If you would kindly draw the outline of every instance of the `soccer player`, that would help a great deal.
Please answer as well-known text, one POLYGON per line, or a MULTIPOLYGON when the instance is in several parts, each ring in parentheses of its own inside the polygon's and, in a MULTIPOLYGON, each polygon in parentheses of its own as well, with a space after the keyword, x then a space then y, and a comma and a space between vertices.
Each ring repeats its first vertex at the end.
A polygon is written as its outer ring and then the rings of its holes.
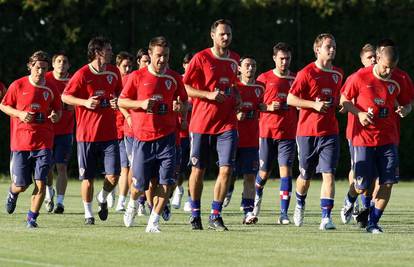
POLYGON ((132 167, 133 173, 130 199, 124 217, 124 224, 128 227, 133 225, 138 205, 138 197, 148 188, 149 182, 154 176, 158 178, 155 194, 159 200, 154 204, 145 232, 160 233, 159 222, 160 216, 176 182, 175 176, 176 158, 175 136, 177 115, 174 113, 181 110, 182 102, 188 99, 180 75, 168 68, 169 54, 169 44, 164 37, 154 37, 149 44, 149 53, 151 62, 149 66, 131 73, 119 99, 119 105, 124 108, 130 109, 133 123, 134 138, 132 167))
POLYGON ((75 106, 75 111, 77 127, 76 131, 77 147, 79 170, 79 179, 82 180, 81 191, 85 214, 85 224, 92 225, 95 223, 92 207, 94 184, 98 160, 102 158, 105 171, 105 177, 102 189, 96 197, 99 205, 98 214, 100 219, 104 221, 108 218, 107 196, 116 186, 120 170, 119 146, 118 144, 114 110, 117 110, 117 96, 122 88, 121 76, 118 69, 110 63, 113 54, 111 44, 108 39, 101 37, 93 37, 88 44, 88 59, 89 63, 78 70, 70 80, 62 95, 62 101, 67 104, 75 106))
POLYGON ((10 214, 15 211, 18 195, 29 187, 32 182, 32 174, 34 181, 34 188, 31 199, 31 203, 26 220, 28 228, 36 228, 40 209, 45 193, 45 183, 51 165, 54 130, 52 123, 56 123, 60 119, 61 113, 61 102, 58 94, 50 81, 44 78, 49 66, 49 56, 44 51, 36 51, 29 59, 27 64, 30 74, 13 82, 10 86, 0 105, 0 110, 11 117, 11 163, 11 183, 6 201, 6 211, 10 214))
MULTIPOLYGON (((349 148, 351 161, 351 168, 349 172, 348 179, 350 184, 349 191, 345 197, 344 201, 344 205, 340 212, 342 222, 345 224, 349 223, 353 215, 354 216, 358 216, 359 210, 359 205, 357 199, 358 195, 355 190, 354 183, 353 161, 354 157, 352 142, 352 136, 354 121, 354 116, 352 113, 348 113, 348 121, 346 129, 346 137, 348 141, 349 148)), ((374 65, 376 62, 376 54, 375 47, 370 44, 365 44, 362 48, 360 52, 360 56, 361 62, 364 67, 368 67, 374 65)), ((370 200, 368 198, 368 203, 364 195, 361 195, 363 208, 369 208, 370 204, 370 200)), ((347 77, 347 81, 351 79, 355 73, 347 77)), ((341 88, 344 89, 345 85, 341 88)))
MULTIPOLYGON (((52 157, 53 164, 51 169, 49 172, 44 203, 47 211, 52 212, 54 205, 54 199, 55 191, 53 188, 53 172, 54 166, 56 166, 57 174, 56 182, 57 200, 57 204, 54 213, 61 214, 64 212, 64 198, 67 186, 68 175, 67 174, 67 167, 71 158, 73 141, 74 123, 74 110, 72 106, 63 104, 62 115, 60 121, 54 125, 54 132, 53 159, 52 157)), ((53 82, 58 93, 57 97, 61 100, 61 95, 70 78, 70 75, 68 71, 70 66, 68 58, 65 52, 62 51, 55 54, 52 58, 53 71, 47 72, 46 75, 46 79, 53 82)))
MULTIPOLYGON (((119 191, 119 195, 118 202, 116 207, 116 211, 123 212, 125 211, 125 203, 129 188, 128 175, 129 177, 130 164, 127 151, 125 137, 125 128, 131 126, 131 122, 128 123, 126 120, 130 119, 130 115, 128 111, 124 109, 120 108, 116 112, 116 116, 117 134, 120 154, 121 172, 118 183, 119 191)), ((122 84, 125 85, 128 77, 128 74, 132 72, 132 65, 134 60, 132 55, 128 52, 122 51, 116 57, 116 65, 121 74, 122 84)), ((111 203, 112 204, 115 197, 114 194, 114 189, 107 199, 108 203, 108 207, 112 207, 111 203)))
POLYGON ((335 114, 335 108, 339 103, 340 89, 342 84, 343 74, 342 70, 332 65, 336 52, 336 43, 332 34, 324 33, 317 36, 313 45, 316 61, 305 66, 297 75, 288 94, 287 104, 300 108, 296 137, 298 149, 300 174, 296 182, 296 194, 297 202, 294 213, 294 222, 296 226, 303 226, 305 202, 311 179, 316 172, 322 173, 322 184, 320 201, 322 212, 322 218, 319 230, 328 230, 336 228, 331 218, 331 211, 334 205, 335 185, 334 177, 339 155, 338 124, 335 114))
POLYGON ((214 22, 211 28, 210 35, 213 41, 213 47, 198 52, 191 60, 184 78, 184 82, 188 94, 193 100, 192 118, 189 127, 191 138, 191 152, 190 159, 192 167, 189 183, 192 210, 191 223, 193 230, 202 230, 201 211, 201 197, 203 186, 203 180, 209 156, 208 154, 210 138, 216 138, 219 164, 219 173, 214 188, 214 193, 209 224, 209 228, 221 231, 228 230, 222 219, 221 213, 223 202, 231 176, 232 168, 234 164, 237 141, 237 123, 236 110, 240 100, 238 93, 233 87, 237 81, 237 71, 239 56, 228 49, 232 40, 232 25, 230 21, 225 19, 221 19, 214 22))
POLYGON ((411 104, 414 94, 414 88, 398 73, 394 75, 393 71, 398 63, 399 55, 396 46, 385 46, 378 51, 377 64, 360 70, 346 83, 342 94, 341 101, 345 109, 352 113, 355 117, 354 129, 352 135, 352 144, 354 148, 354 159, 355 189, 360 194, 374 189, 376 177, 379 176, 379 188, 374 200, 374 205, 370 210, 368 224, 366 228, 367 232, 378 234, 384 232, 378 223, 389 201, 393 185, 399 181, 395 171, 398 165, 398 144, 399 140, 397 127, 399 127, 398 116, 405 117, 411 110, 411 104))
POLYGON ((144 48, 139 48, 136 55, 136 60, 138 68, 139 69, 143 68, 149 65, 150 63, 150 57, 148 51, 148 49, 144 48))
MULTIPOLYGON (((179 133, 180 140, 181 158, 181 163, 177 179, 177 186, 174 191, 172 199, 171 204, 173 208, 178 209, 181 207, 181 203, 182 197, 184 193, 184 189, 182 185, 185 177, 189 176, 189 170, 188 166, 190 155, 190 142, 188 126, 191 118, 192 104, 191 99, 189 99, 187 108, 188 110, 186 119, 183 119, 183 115, 179 114, 179 121, 181 125, 179 133)), ((185 73, 191 60, 193 56, 193 53, 188 53, 184 56, 182 65, 185 73)), ((184 211, 191 212, 190 195, 188 190, 188 198, 184 205, 184 211)))
POLYGON ((241 97, 242 102, 241 107, 237 114, 239 140, 236 155, 236 160, 235 173, 243 176, 244 182, 241 205, 244 212, 243 224, 255 224, 258 220, 256 215, 253 214, 255 191, 255 179, 259 166, 259 110, 263 110, 266 108, 263 103, 263 94, 265 89, 263 85, 255 81, 256 65, 255 59, 251 56, 245 56, 240 59, 239 73, 240 71, 240 79, 236 85, 241 97))
POLYGON ((277 158, 279 167, 280 181, 280 214, 277 223, 284 225, 290 224, 288 213, 292 189, 292 166, 295 155, 295 139, 297 120, 297 113, 296 108, 287 105, 286 101, 289 90, 297 73, 290 72, 289 68, 292 56, 292 49, 287 43, 277 43, 273 48, 273 59, 275 63, 275 68, 260 75, 257 80, 265 84, 264 99, 266 110, 260 114, 260 144, 259 149, 260 169, 256 177, 256 190, 254 214, 258 217, 261 205, 263 189, 272 171, 275 159, 277 158))

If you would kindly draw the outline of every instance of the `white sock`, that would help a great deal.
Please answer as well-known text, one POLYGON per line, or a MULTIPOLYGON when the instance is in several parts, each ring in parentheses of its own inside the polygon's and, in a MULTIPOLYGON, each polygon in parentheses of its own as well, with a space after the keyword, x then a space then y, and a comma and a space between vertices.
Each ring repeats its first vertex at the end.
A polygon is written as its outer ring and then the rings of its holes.
POLYGON ((138 200, 135 200, 132 198, 131 197, 128 203, 128 208, 131 208, 136 209, 138 206, 138 200))
POLYGON ((64 196, 65 195, 57 195, 57 202, 58 204, 62 204, 63 206, 64 196))
POLYGON ((85 218, 90 218, 95 216, 93 216, 92 207, 92 202, 87 202, 83 201, 84 208, 85 212, 85 218))
POLYGON ((51 199, 53 195, 53 186, 46 186, 45 199, 50 200, 51 200, 51 199))
POLYGON ((105 203, 107 201, 107 197, 110 192, 106 191, 103 189, 99 192, 98 197, 98 201, 102 203, 105 203))
POLYGON ((118 202, 118 206, 123 205, 125 204, 126 200, 126 196, 120 195, 119 194, 118 202))
POLYGON ((154 212, 154 209, 151 213, 150 217, 148 221, 148 224, 158 224, 160 217, 160 215, 154 212))

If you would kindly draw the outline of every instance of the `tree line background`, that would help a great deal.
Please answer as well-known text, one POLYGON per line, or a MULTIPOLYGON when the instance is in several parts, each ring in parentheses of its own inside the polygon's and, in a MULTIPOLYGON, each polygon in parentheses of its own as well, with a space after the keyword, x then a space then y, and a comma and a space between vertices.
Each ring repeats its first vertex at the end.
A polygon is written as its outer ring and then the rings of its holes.
MULTIPOLYGON (((0 0, 0 81, 8 85, 14 80, 28 73, 26 66, 27 59, 35 50, 45 50, 51 54, 60 50, 65 50, 70 58, 72 73, 87 62, 86 51, 88 41, 92 36, 101 35, 111 38, 114 53, 124 50, 135 54, 138 48, 147 46, 150 39, 155 36, 162 35, 166 36, 172 44, 170 63, 171 68, 181 72, 181 62, 185 53, 198 51, 211 45, 209 29, 212 22, 220 18, 229 18, 233 23, 233 38, 232 49, 241 54, 254 55, 258 63, 258 74, 274 67, 271 55, 273 45, 280 41, 288 42, 294 49, 291 70, 297 71, 314 59, 312 47, 315 36, 322 32, 330 32, 335 36, 337 44, 337 53, 335 64, 344 69, 347 76, 360 67, 359 50, 367 41, 374 44, 379 40, 387 37, 393 39, 400 47, 401 57, 399 66, 413 77, 414 61, 414 39, 412 35, 414 27, 414 0, 225 0, 109 0, 105 1, 81 0, 0 0)), ((401 176, 407 178, 414 177, 414 167, 410 152, 414 150, 413 133, 413 116, 411 113, 402 123, 400 154, 400 162, 401 176)), ((9 120, 5 114, 0 114, 0 172, 6 174, 9 166, 9 120)), ((338 177, 345 177, 349 168, 349 155, 344 133, 346 117, 338 114, 341 131, 341 156, 338 168, 338 177)), ((72 157, 71 168, 71 176, 77 176, 76 157, 72 157)))

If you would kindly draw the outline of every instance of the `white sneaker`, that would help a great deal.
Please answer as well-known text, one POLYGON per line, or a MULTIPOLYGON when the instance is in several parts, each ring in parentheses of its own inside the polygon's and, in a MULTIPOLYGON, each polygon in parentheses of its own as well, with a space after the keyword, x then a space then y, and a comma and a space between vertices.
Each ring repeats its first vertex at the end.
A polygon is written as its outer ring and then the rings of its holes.
POLYGON ((113 208, 115 201, 115 190, 113 190, 108 194, 107 198, 107 202, 108 208, 113 208))
POLYGON ((341 208, 340 215, 342 223, 347 224, 349 223, 352 217, 354 208, 354 205, 351 203, 345 198, 343 207, 341 208))
POLYGON ((322 230, 332 230, 336 229, 336 227, 334 223, 333 223, 331 218, 322 218, 321 223, 319 229, 322 230))
POLYGON ((186 201, 184 205, 183 210, 186 212, 191 212, 192 211, 191 204, 189 201, 186 201))
POLYGON ((146 228, 145 232, 150 233, 161 233, 161 231, 158 224, 153 223, 149 223, 146 228))
POLYGON ((133 226, 135 218, 137 214, 137 210, 136 208, 128 207, 124 214, 123 218, 124 222, 124 224, 126 227, 130 227, 133 226))
POLYGON ((180 209, 181 205, 182 195, 183 197, 184 188, 181 186, 177 186, 175 190, 174 191, 172 199, 171 204, 174 209, 180 209))
POLYGON ((280 215, 278 219, 277 223, 281 225, 288 225, 290 224, 290 220, 287 214, 280 214, 280 215))
POLYGON ((294 224, 299 227, 303 226, 304 216, 305 207, 303 206, 301 207, 297 205, 295 207, 293 221, 294 219, 294 224))
POLYGON ((259 216, 259 215, 261 208, 262 197, 259 197, 256 193, 255 198, 254 205, 253 214, 253 215, 258 216, 259 216))
POLYGON ((245 216, 243 220, 243 224, 249 225, 252 224, 256 224, 258 220, 257 216, 255 216, 252 212, 248 212, 245 216))
POLYGON ((138 216, 143 216, 147 215, 147 210, 146 212, 145 204, 139 204, 138 207, 138 212, 137 210, 138 216))

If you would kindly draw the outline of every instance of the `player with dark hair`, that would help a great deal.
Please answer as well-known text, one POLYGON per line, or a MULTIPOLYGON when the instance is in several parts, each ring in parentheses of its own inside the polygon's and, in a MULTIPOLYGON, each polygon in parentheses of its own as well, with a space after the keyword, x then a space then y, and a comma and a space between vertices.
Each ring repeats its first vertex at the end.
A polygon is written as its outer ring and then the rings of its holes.
POLYGON ((111 43, 108 39, 101 37, 93 37, 88 44, 88 57, 89 63, 78 70, 70 80, 62 95, 62 101, 67 104, 75 106, 75 111, 77 127, 76 132, 79 172, 79 179, 82 180, 81 192, 85 213, 85 224, 89 225, 93 225, 95 221, 92 209, 94 182, 96 175, 98 160, 103 158, 103 163, 105 171, 105 177, 102 189, 96 197, 99 205, 98 214, 100 219, 104 221, 108 218, 107 196, 115 187, 118 181, 120 170, 119 145, 118 144, 114 109, 118 109, 116 97, 122 89, 122 82, 120 73, 116 66, 110 64, 113 55, 111 43))
POLYGON ((61 113, 61 103, 59 95, 53 87, 55 85, 45 78, 49 65, 50 58, 44 51, 36 51, 29 59, 27 64, 30 74, 13 82, 10 86, 0 105, 0 110, 11 117, 10 137, 11 151, 11 183, 6 201, 6 212, 10 214, 15 211, 18 195, 26 190, 34 180, 34 188, 31 199, 31 203, 26 220, 28 228, 35 228, 38 226, 37 221, 41 205, 45 195, 45 182, 51 166, 53 141, 54 131, 52 123, 56 123, 60 119, 61 113))

